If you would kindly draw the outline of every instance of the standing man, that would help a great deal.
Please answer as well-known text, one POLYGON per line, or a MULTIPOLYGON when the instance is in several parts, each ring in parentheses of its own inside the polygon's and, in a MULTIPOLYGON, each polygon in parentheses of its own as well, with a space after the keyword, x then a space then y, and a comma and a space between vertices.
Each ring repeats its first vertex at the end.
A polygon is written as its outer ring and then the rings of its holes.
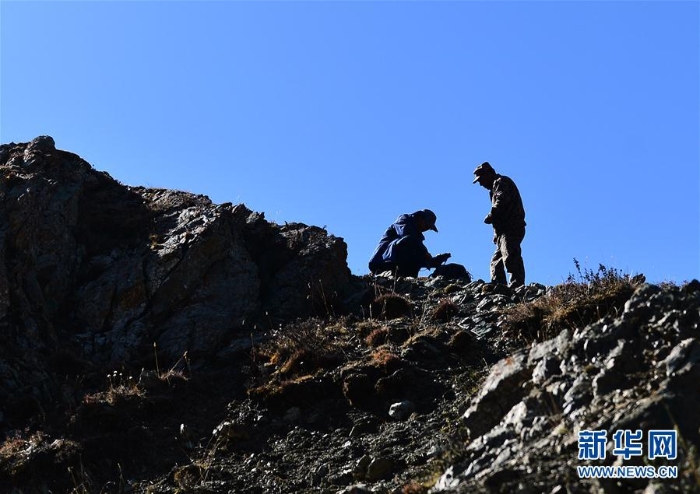
POLYGON ((519 191, 511 178, 497 174, 489 162, 484 162, 474 170, 475 179, 473 183, 477 182, 489 191, 491 202, 491 210, 483 222, 493 225, 496 250, 491 260, 490 269, 491 281, 495 283, 506 284, 506 270, 510 275, 509 287, 514 288, 525 284, 525 272, 520 245, 525 235, 525 213, 519 191))
POLYGON ((428 230, 438 231, 435 225, 436 216, 429 208, 410 214, 400 215, 394 223, 387 228, 369 262, 369 269, 374 275, 386 271, 391 271, 397 276, 417 277, 421 268, 436 268, 450 257, 449 253, 433 257, 423 243, 425 239, 423 233, 428 230))

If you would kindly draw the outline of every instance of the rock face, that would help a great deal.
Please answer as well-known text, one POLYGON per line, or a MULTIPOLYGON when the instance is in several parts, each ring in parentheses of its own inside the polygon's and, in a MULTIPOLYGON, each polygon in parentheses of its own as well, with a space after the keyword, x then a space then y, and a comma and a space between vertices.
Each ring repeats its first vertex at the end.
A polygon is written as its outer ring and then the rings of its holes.
MULTIPOLYGON (((276 226, 242 205, 216 205, 204 196, 175 191, 124 186, 71 153, 56 150, 52 137, 42 136, 27 144, 12 144, 0 146, 0 362, 0 403, 19 393, 30 394, 39 404, 50 397, 52 385, 46 365, 81 366, 80 361, 115 363, 154 358, 154 344, 163 364, 187 355, 192 365, 222 357, 242 346, 250 346, 257 327, 276 325, 285 320, 332 311, 350 280, 345 243, 322 229, 298 223, 276 226), (70 352, 70 358, 59 357, 70 352)), ((78 371, 67 367, 63 373, 78 371)))
MULTIPOLYGON (((484 382, 479 393, 472 397, 462 420, 470 434, 463 460, 448 469, 430 492, 551 492, 560 485, 563 492, 658 492, 656 482, 641 479, 589 480, 579 479, 575 467, 584 465, 647 466, 681 465, 680 470, 696 470, 695 457, 700 440, 700 343, 700 285, 695 281, 680 289, 645 284, 638 288, 617 317, 608 317, 573 332, 565 329, 557 338, 540 343, 498 362, 484 382), (669 463, 665 459, 650 461, 646 458, 648 444, 644 444, 643 455, 626 458, 613 454, 615 431, 643 431, 645 441, 649 430, 676 430, 680 439, 676 461, 669 463), (578 432, 588 430, 605 431, 609 434, 606 459, 598 461, 578 460, 578 432)), ((698 483, 686 480, 666 480, 663 492, 698 492, 698 483)))

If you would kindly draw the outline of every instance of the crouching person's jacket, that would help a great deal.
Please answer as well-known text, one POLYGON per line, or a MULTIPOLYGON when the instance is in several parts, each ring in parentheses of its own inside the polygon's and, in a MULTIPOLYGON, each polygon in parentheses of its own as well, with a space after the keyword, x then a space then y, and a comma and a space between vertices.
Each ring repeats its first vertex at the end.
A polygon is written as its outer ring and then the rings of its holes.
POLYGON ((400 275, 416 277, 421 267, 428 267, 429 253, 423 243, 425 239, 424 235, 419 231, 414 214, 403 214, 386 230, 372 256, 369 262, 369 269, 374 274, 389 270, 393 271, 398 270, 400 275))

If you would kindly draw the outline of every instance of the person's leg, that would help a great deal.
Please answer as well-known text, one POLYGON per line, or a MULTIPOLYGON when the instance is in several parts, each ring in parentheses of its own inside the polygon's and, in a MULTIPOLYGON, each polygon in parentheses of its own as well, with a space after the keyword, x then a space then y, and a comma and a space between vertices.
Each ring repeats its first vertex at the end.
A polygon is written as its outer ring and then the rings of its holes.
POLYGON ((504 267, 502 246, 505 240, 503 235, 498 235, 495 240, 496 248, 490 263, 490 275, 492 283, 507 284, 507 282, 504 267))
POLYGON ((396 276, 408 277, 412 277, 417 278, 421 267, 414 264, 412 265, 407 264, 403 264, 398 266, 396 272, 396 276))
POLYGON ((393 252, 395 261, 399 276, 406 276, 417 277, 421 267, 423 267, 425 260, 425 249, 420 238, 409 235, 397 240, 393 247, 393 252))
POLYGON ((396 266, 394 263, 388 262, 383 262, 383 263, 375 265, 373 270, 371 270, 371 274, 377 275, 383 273, 387 271, 395 272, 396 270, 396 266))
POLYGON ((514 288, 525 284, 525 273, 524 262, 522 258, 521 243, 524 237, 524 231, 519 231, 509 232, 504 235, 502 254, 505 267, 510 276, 510 281, 509 286, 514 288))

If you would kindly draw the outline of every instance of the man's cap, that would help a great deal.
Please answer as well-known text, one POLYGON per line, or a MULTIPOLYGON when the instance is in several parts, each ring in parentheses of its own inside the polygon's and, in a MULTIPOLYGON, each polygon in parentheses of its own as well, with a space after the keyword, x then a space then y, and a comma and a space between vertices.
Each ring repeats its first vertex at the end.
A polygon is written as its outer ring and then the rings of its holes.
POLYGON ((425 210, 417 211, 414 215, 422 217, 428 225, 429 229, 438 232, 438 230, 435 225, 436 220, 436 216, 434 212, 428 209, 423 209, 425 210))
POLYGON ((476 183, 482 175, 489 172, 494 173, 495 173, 495 171, 489 162, 484 162, 476 168, 473 173, 474 173, 475 177, 472 183, 476 183))

